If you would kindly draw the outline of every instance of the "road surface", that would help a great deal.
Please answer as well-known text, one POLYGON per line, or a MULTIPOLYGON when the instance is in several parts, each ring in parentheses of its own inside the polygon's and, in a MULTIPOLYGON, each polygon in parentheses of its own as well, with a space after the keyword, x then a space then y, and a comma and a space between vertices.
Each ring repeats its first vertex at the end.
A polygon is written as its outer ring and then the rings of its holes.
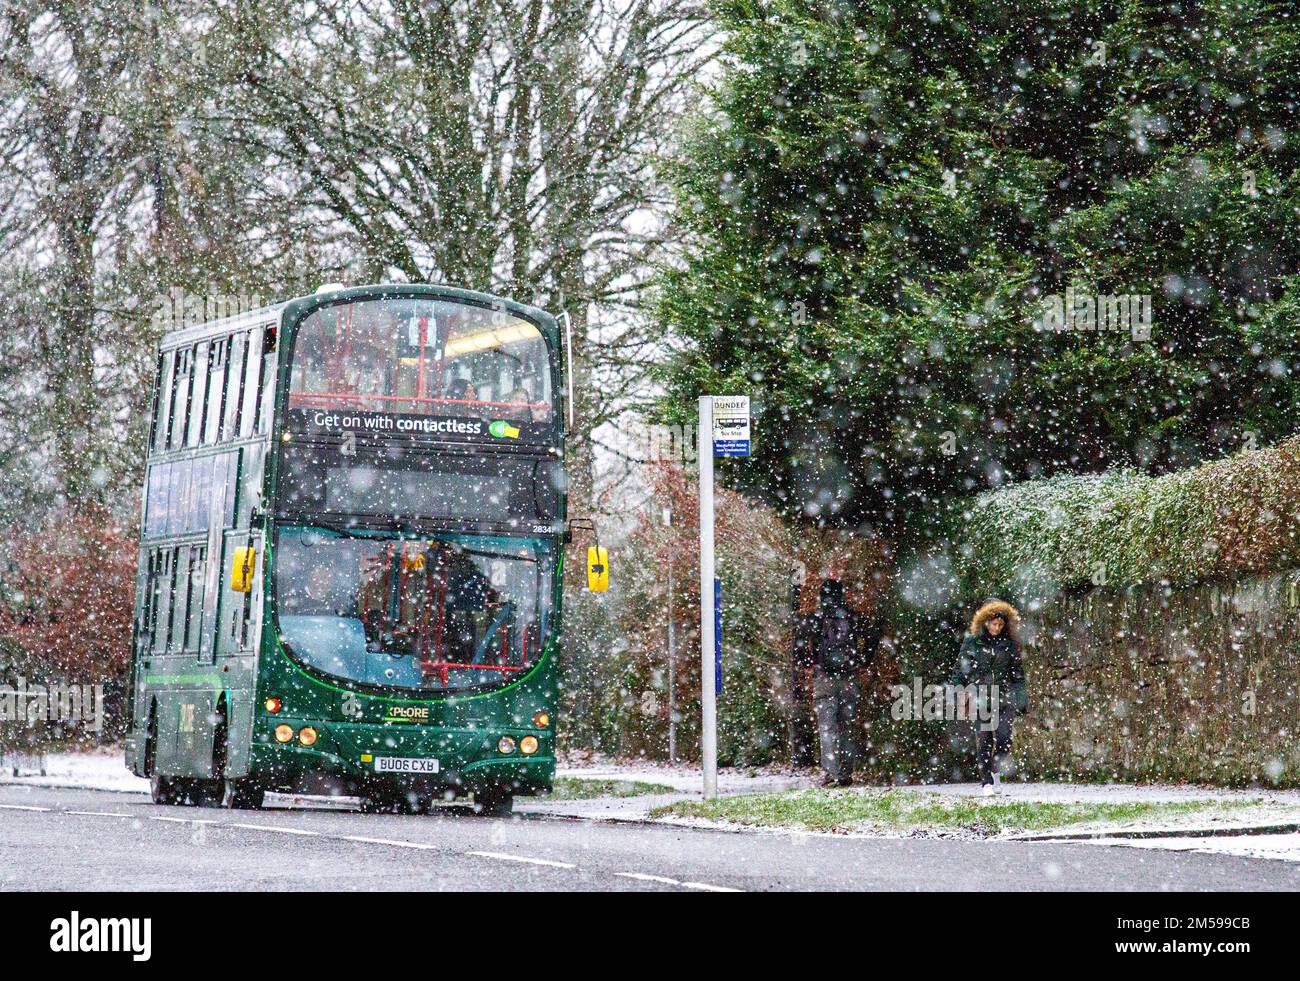
POLYGON ((671 890, 675 891, 846 890, 1300 890, 1300 863, 1259 858, 1065 843, 864 838, 723 832, 637 824, 610 824, 540 817, 489 820, 455 808, 434 816, 368 815, 349 810, 291 809, 244 811, 154 806, 140 794, 0 784, 0 890, 432 890, 671 890))

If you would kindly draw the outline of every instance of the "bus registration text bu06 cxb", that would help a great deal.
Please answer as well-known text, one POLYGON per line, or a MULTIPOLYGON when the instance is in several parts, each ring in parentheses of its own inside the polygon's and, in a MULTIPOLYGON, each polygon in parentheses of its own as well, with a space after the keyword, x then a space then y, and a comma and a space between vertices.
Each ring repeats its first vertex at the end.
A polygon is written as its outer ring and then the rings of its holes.
POLYGON ((412 758, 377 757, 374 762, 375 772, 405 773, 430 773, 435 774, 439 772, 439 763, 437 759, 412 758))

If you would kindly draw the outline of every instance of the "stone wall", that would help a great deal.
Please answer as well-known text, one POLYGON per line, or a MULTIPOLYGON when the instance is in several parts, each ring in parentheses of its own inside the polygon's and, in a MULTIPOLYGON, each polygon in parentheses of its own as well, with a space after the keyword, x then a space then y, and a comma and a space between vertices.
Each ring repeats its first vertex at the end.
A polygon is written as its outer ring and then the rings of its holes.
POLYGON ((1271 576, 1175 589, 1146 585, 1121 592, 1103 589, 1059 599, 1038 610, 1026 610, 1025 659, 1030 695, 1029 711, 1017 724, 1013 754, 1026 776, 1036 779, 1188 781, 1230 785, 1300 785, 1300 571, 1271 576))

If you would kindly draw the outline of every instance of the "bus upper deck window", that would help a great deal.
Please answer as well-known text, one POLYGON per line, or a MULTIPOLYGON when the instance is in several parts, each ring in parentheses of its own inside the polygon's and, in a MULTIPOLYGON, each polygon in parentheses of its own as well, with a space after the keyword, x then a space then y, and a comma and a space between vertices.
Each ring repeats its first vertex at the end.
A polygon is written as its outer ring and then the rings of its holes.
POLYGON ((520 418, 549 419, 551 414, 551 360, 545 339, 535 324, 504 311, 467 303, 416 297, 392 297, 333 304, 312 312, 299 326, 293 346, 290 401, 296 407, 434 415, 475 415, 497 418, 509 411, 520 418))

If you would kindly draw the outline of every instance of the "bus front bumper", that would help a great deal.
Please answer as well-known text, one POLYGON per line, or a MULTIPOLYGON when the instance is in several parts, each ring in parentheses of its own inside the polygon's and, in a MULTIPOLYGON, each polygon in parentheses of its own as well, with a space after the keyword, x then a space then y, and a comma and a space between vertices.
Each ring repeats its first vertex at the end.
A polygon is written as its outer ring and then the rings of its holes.
POLYGON ((506 787, 521 795, 550 791, 556 770, 552 733, 528 729, 500 728, 462 729, 424 727, 419 729, 360 723, 321 723, 308 720, 276 720, 276 724, 290 724, 297 732, 309 725, 317 731, 316 743, 305 747, 297 739, 282 744, 265 732, 256 733, 252 749, 250 775, 269 788, 299 788, 321 781, 350 790, 383 783, 402 785, 418 784, 436 791, 463 793, 488 787, 506 787), (517 747, 530 735, 538 739, 538 752, 526 756, 517 747), (507 754, 499 751, 501 737, 510 736, 515 748, 507 754))

